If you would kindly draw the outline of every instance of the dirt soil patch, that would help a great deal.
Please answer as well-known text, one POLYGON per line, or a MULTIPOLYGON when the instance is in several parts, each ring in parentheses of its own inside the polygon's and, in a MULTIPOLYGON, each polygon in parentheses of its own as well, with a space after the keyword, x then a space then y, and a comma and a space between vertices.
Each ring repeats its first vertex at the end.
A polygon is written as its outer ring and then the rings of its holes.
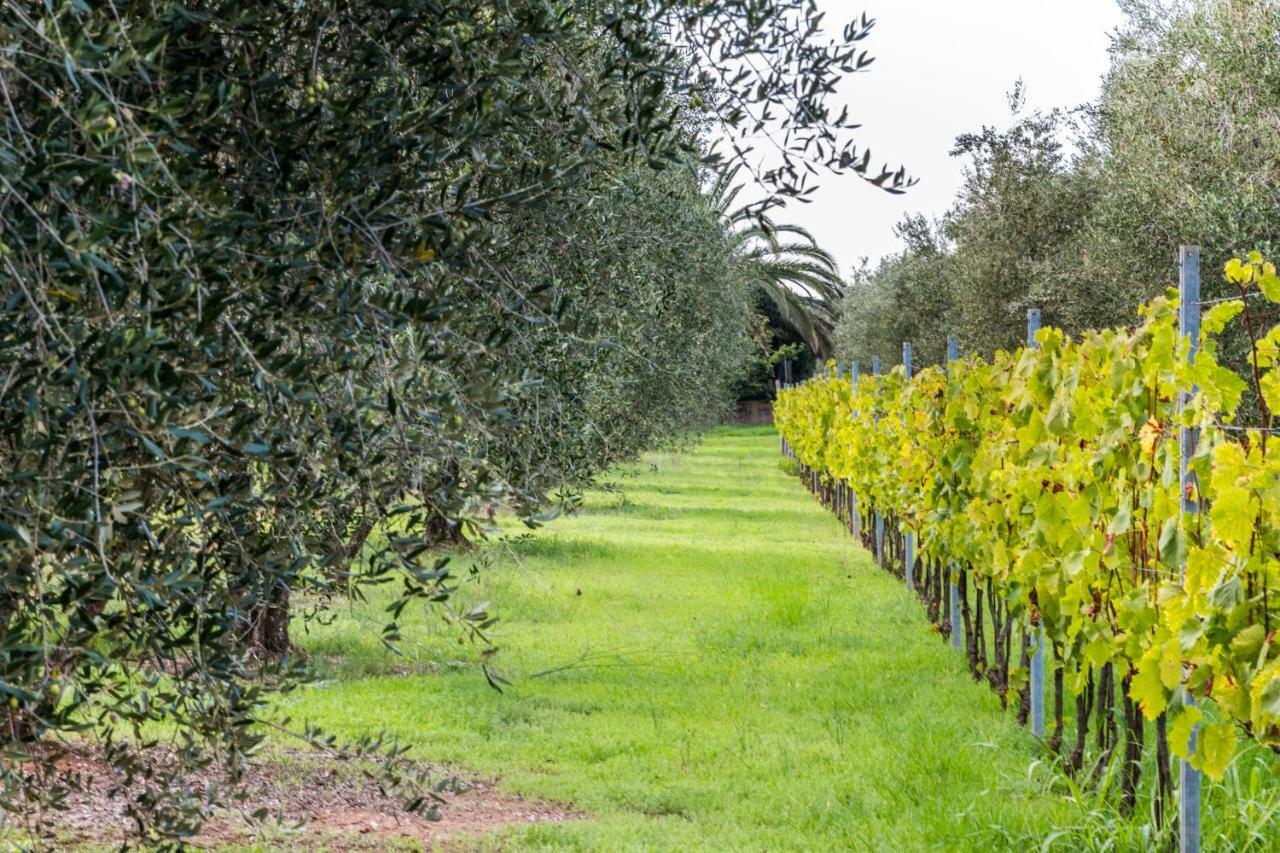
MULTIPOLYGON (((521 824, 582 819, 584 814, 564 804, 528 799, 499 791, 494 781, 451 770, 433 770, 431 775, 439 784, 438 820, 405 810, 403 799, 387 795, 353 763, 319 753, 290 751, 262 759, 249 774, 244 811, 223 808, 207 821, 193 845, 210 848, 232 845, 260 844, 272 848, 343 851, 348 850, 447 849, 469 837, 521 824), (262 821, 251 820, 247 813, 264 808, 271 815, 262 821)), ((58 849, 116 847, 126 839, 130 823, 122 796, 109 797, 111 769, 87 749, 65 759, 92 781, 85 790, 70 795, 67 810, 50 816, 46 829, 48 842, 58 849)), ((202 781, 198 774, 192 781, 198 787, 202 781)))

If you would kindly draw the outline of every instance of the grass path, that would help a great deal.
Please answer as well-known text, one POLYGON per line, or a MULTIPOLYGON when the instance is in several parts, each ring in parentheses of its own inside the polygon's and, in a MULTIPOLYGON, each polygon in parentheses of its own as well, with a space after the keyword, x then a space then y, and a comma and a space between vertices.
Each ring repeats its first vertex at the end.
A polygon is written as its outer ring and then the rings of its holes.
MULTIPOLYGON (((656 456, 616 480, 623 490, 589 494, 582 511, 505 550, 462 594, 469 600, 489 600, 500 618, 500 666, 514 684, 500 695, 472 667, 444 667, 440 673, 402 674, 407 665, 380 652, 358 613, 300 639, 311 651, 338 659, 341 678, 290 701, 291 714, 351 735, 386 729, 415 744, 414 755, 490 773, 512 792, 571 802, 592 816, 586 821, 523 827, 479 843, 511 849, 989 850, 1050 829, 1059 802, 1026 779, 1034 748, 987 688, 973 684, 956 654, 928 630, 920 605, 852 543, 846 532, 778 464, 775 435, 766 428, 717 430, 689 454, 656 456)), ((429 622, 421 622, 409 648, 420 663, 475 656, 429 622)))

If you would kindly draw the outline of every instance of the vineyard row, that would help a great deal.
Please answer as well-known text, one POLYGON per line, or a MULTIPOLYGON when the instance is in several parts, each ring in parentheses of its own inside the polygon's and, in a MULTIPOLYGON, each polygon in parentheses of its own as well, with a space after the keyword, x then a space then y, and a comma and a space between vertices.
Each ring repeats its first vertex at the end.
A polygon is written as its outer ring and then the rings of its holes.
POLYGON ((779 392, 774 415, 784 446, 811 488, 921 597, 937 630, 963 648, 974 678, 985 679, 1025 720, 1036 715, 1037 656, 1052 670, 1052 729, 1046 740, 1070 773, 1098 777, 1117 761, 1122 804, 1134 808, 1149 723, 1153 723, 1156 756, 1155 813, 1163 818, 1174 794, 1170 753, 1184 759, 1183 807, 1196 770, 1220 780, 1243 738, 1280 746, 1280 643, 1276 642, 1280 577, 1280 454, 1275 453, 1271 413, 1280 407, 1280 323, 1273 326, 1280 285, 1274 266, 1256 255, 1227 264, 1224 274, 1234 295, 1211 303, 1199 301, 1198 254, 1184 249, 1183 299, 1172 290, 1142 308, 1136 326, 1090 332, 1075 341, 1053 327, 1037 331, 1025 348, 984 358, 955 358, 912 374, 909 361, 882 375, 829 367, 825 374, 779 392), (1074 705, 1075 737, 1064 743, 1066 704, 1074 705))

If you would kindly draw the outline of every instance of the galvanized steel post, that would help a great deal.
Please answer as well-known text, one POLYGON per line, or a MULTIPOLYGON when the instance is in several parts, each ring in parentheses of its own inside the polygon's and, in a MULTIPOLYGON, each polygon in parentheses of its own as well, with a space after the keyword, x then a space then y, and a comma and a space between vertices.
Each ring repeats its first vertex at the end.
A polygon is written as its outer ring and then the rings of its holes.
MULTIPOLYGON (((1032 640, 1034 647, 1030 663, 1030 714, 1032 731, 1035 736, 1043 738, 1045 733, 1044 690, 1044 655, 1045 637, 1043 627, 1038 621, 1032 628, 1032 640)), ((1033 308, 1027 310, 1027 347, 1038 348, 1035 337, 1040 328, 1041 318, 1039 309, 1033 308)))
MULTIPOLYGON (((1184 246, 1180 248, 1179 315, 1179 336, 1189 338, 1187 357, 1189 365, 1194 363, 1199 346, 1201 314, 1200 293, 1200 262, 1198 246, 1184 246)), ((1179 844, 1181 853, 1197 853, 1200 849, 1200 811, 1201 775, 1186 759, 1180 762, 1180 789, 1179 844)), ((1181 512, 1184 517, 1199 512, 1198 490, 1194 473, 1189 469, 1198 439, 1198 431, 1185 425, 1179 427, 1180 463, 1181 512)), ((1198 389, 1193 386, 1179 394, 1178 402, 1180 413, 1198 389)), ((1197 730, 1193 728, 1189 740, 1188 755, 1193 755, 1197 748, 1197 730)), ((1186 567, 1184 562, 1181 570, 1184 583, 1186 567)))
MULTIPOLYGON (((916 544, 914 531, 909 529, 905 535, 904 560, 904 571, 905 581, 908 589, 914 591, 915 586, 914 579, 915 548, 916 544)), ((906 380, 912 379, 912 347, 910 342, 903 342, 903 365, 906 380)))
MULTIPOLYGON (((857 495, 850 484, 850 533, 856 538, 860 537, 861 525, 861 520, 857 495)), ((856 394, 860 371, 859 361, 852 361, 850 367, 850 379, 853 392, 856 394)), ((852 415, 856 418, 858 412, 854 411, 852 415)))
MULTIPOLYGON (((876 507, 875 516, 874 527, 876 551, 876 559, 882 566, 884 562, 883 548, 884 544, 884 519, 879 507, 876 507)), ((880 360, 878 356, 872 357, 872 370, 873 376, 880 376, 880 360)), ((878 424, 879 416, 877 413, 873 419, 878 424)))
MULTIPOLYGON (((953 564, 950 568, 950 582, 949 586, 950 604, 951 638, 952 646, 957 649, 962 648, 962 623, 960 611, 960 604, 959 587, 956 580, 958 573, 958 568, 953 564)), ((947 361, 948 379, 950 379, 951 364, 958 359, 958 339, 953 335, 947 338, 947 361)))

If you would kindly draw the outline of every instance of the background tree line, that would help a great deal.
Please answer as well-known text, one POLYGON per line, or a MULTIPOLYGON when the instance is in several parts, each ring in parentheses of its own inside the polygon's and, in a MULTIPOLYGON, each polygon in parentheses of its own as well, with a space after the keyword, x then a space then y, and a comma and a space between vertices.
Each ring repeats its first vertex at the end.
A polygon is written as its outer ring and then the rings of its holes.
MULTIPOLYGON (((962 351, 986 354, 1022 343, 1026 307, 1042 307, 1044 321, 1072 332, 1133 322, 1135 308, 1174 282, 1177 246, 1196 243, 1203 248, 1205 299, 1223 296, 1222 263, 1255 249, 1274 254, 1280 232, 1280 86, 1280 5, 1272 0, 1124 0, 1128 22, 1114 37, 1111 66, 1098 101, 1070 111, 1024 114, 1020 85, 1011 95, 1013 125, 1003 130, 988 128, 957 138, 953 154, 968 161, 965 180, 951 209, 937 222, 913 215, 898 225, 903 251, 856 275, 842 304, 837 351, 842 360, 881 357, 887 365, 899 361, 902 341, 910 340, 921 362, 941 362, 947 334, 958 334, 962 351)), ((1245 349, 1243 339, 1223 342, 1239 358, 1245 349)))

